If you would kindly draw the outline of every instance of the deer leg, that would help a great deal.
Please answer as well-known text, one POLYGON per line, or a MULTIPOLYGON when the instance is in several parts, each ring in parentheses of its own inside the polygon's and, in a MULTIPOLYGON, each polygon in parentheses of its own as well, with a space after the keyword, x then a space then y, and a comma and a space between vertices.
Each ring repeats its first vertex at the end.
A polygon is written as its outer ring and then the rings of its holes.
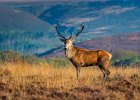
POLYGON ((104 78, 108 77, 110 73, 110 71, 108 69, 109 65, 109 61, 108 58, 104 57, 106 58, 102 58, 99 66, 102 71, 104 74, 104 78))
POLYGON ((105 71, 107 75, 108 77, 110 73, 110 72, 107 68, 105 71))
POLYGON ((107 76, 109 76, 110 72, 108 68, 109 66, 109 61, 105 61, 107 62, 104 62, 103 68, 107 76))
POLYGON ((103 77, 106 78, 107 76, 107 74, 104 69, 101 69, 101 70, 103 73, 103 77))
POLYGON ((109 67, 104 65, 102 66, 102 70, 104 74, 104 78, 109 77, 110 72, 107 67, 109 67))
POLYGON ((98 65, 103 74, 103 77, 106 78, 106 74, 105 70, 104 70, 102 65, 98 65))
POLYGON ((80 71, 80 67, 76 67, 77 79, 79 78, 80 71))

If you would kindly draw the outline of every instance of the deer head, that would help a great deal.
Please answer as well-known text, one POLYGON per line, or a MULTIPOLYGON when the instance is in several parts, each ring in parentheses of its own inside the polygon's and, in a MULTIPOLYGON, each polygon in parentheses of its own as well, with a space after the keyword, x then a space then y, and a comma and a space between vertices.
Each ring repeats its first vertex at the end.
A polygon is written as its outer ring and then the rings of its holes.
POLYGON ((64 37, 62 32, 59 32, 58 26, 55 26, 55 28, 58 34, 61 41, 64 42, 65 46, 65 48, 67 48, 73 45, 73 43, 78 35, 83 31, 84 27, 83 25, 80 25, 81 29, 79 29, 76 35, 72 35, 71 33, 69 38, 66 38, 64 37))

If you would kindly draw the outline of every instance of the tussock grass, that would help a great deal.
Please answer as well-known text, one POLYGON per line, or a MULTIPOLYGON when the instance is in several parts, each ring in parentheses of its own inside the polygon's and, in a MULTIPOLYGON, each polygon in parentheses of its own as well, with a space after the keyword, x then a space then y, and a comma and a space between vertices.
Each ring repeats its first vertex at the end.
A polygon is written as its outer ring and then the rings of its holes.
POLYGON ((140 94, 140 69, 139 67, 135 67, 123 68, 122 67, 116 68, 110 68, 110 72, 111 72, 110 78, 106 79, 101 78, 103 77, 102 73, 98 67, 92 67, 82 68, 81 70, 80 77, 78 80, 76 77, 76 72, 74 67, 72 66, 62 67, 58 68, 50 66, 47 64, 38 65, 32 64, 12 64, 8 63, 10 64, 1 65, 0 70, 0 97, 6 96, 7 100, 8 98, 15 99, 13 98, 32 99, 34 98, 39 99, 55 98, 68 99, 86 99, 91 98, 92 100, 95 96, 96 97, 96 99, 102 97, 106 99, 107 98, 111 99, 115 98, 116 99, 120 97, 121 98, 125 98, 123 99, 130 98, 137 99, 140 94), (124 91, 118 90, 119 87, 115 88, 115 90, 111 90, 120 82, 122 82, 122 85, 130 84, 130 85, 135 87, 137 89, 135 90, 127 88, 127 91, 131 91, 130 92, 135 95, 128 97, 128 92, 124 91), (91 96, 91 94, 94 95, 94 97, 91 96), (80 94, 80 98, 78 98, 79 96, 80 94))

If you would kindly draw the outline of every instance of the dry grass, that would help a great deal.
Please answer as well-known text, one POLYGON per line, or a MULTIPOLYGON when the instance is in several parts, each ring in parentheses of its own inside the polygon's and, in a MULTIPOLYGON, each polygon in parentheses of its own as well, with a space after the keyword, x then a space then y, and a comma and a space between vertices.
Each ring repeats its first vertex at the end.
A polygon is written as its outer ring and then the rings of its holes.
POLYGON ((38 65, 18 64, 8 64, 4 65, 0 65, 0 97, 1 99, 12 100, 10 99, 18 100, 22 99, 23 100, 31 99, 36 100, 49 99, 53 100, 57 99, 79 99, 93 99, 110 99, 124 99, 122 100, 129 99, 134 99, 138 100, 140 96, 140 68, 136 67, 124 68, 112 68, 110 69, 111 73, 110 78, 106 79, 104 79, 103 80, 101 70, 96 67, 82 68, 81 70, 80 77, 77 81, 76 75, 75 68, 71 66, 64 68, 55 68, 51 66, 45 65, 38 65))

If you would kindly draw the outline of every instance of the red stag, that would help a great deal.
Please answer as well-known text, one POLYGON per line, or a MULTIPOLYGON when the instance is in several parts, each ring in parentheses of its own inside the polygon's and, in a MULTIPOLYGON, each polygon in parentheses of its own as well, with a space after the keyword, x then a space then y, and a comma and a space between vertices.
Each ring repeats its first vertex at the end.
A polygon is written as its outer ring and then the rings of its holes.
POLYGON ((59 32, 58 27, 59 26, 55 26, 55 28, 57 32, 60 37, 60 39, 63 43, 64 41, 65 47, 65 52, 67 59, 69 59, 75 67, 76 68, 77 78, 79 77, 80 72, 80 68, 82 67, 95 66, 93 65, 99 66, 99 67, 103 73, 104 77, 104 78, 108 76, 109 76, 110 72, 108 68, 109 68, 110 64, 110 60, 112 57, 111 53, 108 52, 104 50, 90 50, 82 48, 79 48, 73 45, 73 43, 78 35, 83 31, 84 27, 85 26, 81 25, 81 29, 77 31, 79 32, 75 35, 73 37, 72 33, 71 36, 67 39, 63 36, 61 32, 59 32))

